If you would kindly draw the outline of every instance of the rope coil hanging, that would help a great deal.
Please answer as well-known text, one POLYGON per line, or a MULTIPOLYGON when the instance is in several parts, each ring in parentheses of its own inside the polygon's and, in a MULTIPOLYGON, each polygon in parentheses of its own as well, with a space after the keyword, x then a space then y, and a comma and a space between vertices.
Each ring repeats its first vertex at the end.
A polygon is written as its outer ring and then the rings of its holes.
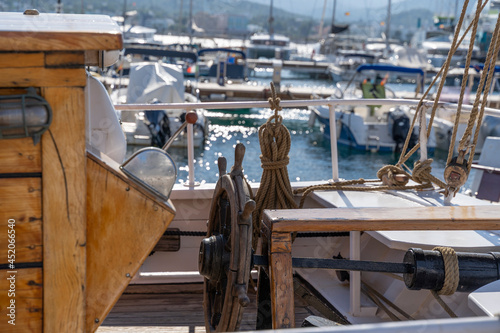
POLYGON ((270 106, 274 113, 259 129, 258 134, 262 154, 260 155, 262 171, 261 183, 255 198, 256 204, 256 209, 253 215, 253 227, 254 235, 252 243, 252 247, 256 249, 260 231, 260 223, 264 209, 277 209, 298 208, 294 200, 288 174, 287 166, 289 162, 288 154, 291 146, 291 140, 289 131, 283 124, 283 119, 279 112, 283 108, 279 105, 280 99, 276 94, 275 87, 271 81, 271 90, 272 96, 268 99, 270 106))

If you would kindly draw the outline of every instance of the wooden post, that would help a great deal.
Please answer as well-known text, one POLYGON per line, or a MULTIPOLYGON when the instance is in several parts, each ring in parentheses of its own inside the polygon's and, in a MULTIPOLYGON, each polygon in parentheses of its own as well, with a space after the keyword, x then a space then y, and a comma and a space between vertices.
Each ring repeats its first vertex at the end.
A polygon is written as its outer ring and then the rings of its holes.
MULTIPOLYGON (((16 242, 22 255, 16 256, 16 262, 20 267, 18 275, 17 321, 16 326, 7 326, 6 320, 0 321, 0 331, 39 332, 86 332, 87 258, 87 190, 85 132, 85 107, 84 88, 86 84, 85 65, 97 65, 97 53, 101 50, 117 50, 122 48, 122 40, 119 28, 109 17, 100 15, 58 15, 52 14, 24 15, 20 13, 0 13, 0 95, 25 94, 27 88, 33 88, 48 101, 52 109, 52 122, 48 131, 43 134, 41 143, 34 147, 32 138, 0 140, 0 156, 2 160, 0 185, 6 192, 18 189, 16 205, 8 205, 9 200, 0 202, 0 225, 10 219, 16 219, 16 242)), ((3 259, 7 246, 6 241, 0 237, 0 253, 3 259)), ((6 271, 0 270, 2 281, 6 271)), ((0 283, 0 290, 4 290, 4 285, 0 283)))
POLYGON ((273 329, 282 328, 289 328, 294 327, 295 323, 294 300, 293 275, 292 267, 291 246, 291 233, 273 233, 271 236, 269 250, 269 267, 271 286, 271 302, 273 318, 273 329))

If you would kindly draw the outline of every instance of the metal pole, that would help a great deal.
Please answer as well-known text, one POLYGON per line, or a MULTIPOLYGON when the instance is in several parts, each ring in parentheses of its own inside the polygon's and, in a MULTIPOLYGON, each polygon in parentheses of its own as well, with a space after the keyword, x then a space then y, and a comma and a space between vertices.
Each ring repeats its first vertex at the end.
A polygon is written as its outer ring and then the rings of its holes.
POLYGON ((335 109, 335 105, 329 104, 329 111, 330 117, 329 115, 330 129, 331 149, 331 153, 332 177, 333 181, 339 181, 338 162, 337 137, 336 122, 335 109))
MULTIPOLYGON (((333 28, 335 20, 336 4, 336 0, 333 1, 333 6, 332 21, 332 28, 333 28)), ((332 32, 333 34, 333 31, 332 32)))
POLYGON ((194 43, 193 42, 193 7, 192 0, 190 0, 189 15, 189 25, 188 30, 190 38, 190 44, 194 43))
POLYGON ((269 27, 268 29, 269 35, 273 35, 274 33, 272 25, 274 19, 273 16, 273 0, 271 0, 270 8, 269 23, 268 21, 269 27))
POLYGON ((200 185, 195 182, 194 161, 194 125, 192 124, 188 124, 187 127, 187 137, 188 159, 188 176, 189 180, 187 186, 192 187, 200 185))
POLYGON ((391 0, 388 0, 388 10, 386 24, 386 50, 387 54, 389 53, 390 49, 390 41, 389 43, 390 37, 390 30, 391 12, 391 0))

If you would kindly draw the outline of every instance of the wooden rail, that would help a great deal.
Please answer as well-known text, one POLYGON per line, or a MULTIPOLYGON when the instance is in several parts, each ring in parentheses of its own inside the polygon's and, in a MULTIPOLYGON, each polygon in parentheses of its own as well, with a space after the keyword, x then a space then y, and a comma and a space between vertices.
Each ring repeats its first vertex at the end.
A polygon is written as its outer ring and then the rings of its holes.
POLYGON ((294 307, 292 257, 292 245, 291 232, 349 231, 406 230, 500 230, 500 206, 491 206, 455 206, 433 207, 389 208, 346 208, 287 210, 265 210, 262 225, 263 253, 268 253, 269 259, 269 276, 271 284, 271 294, 272 324, 274 329, 293 327, 295 322, 294 313, 294 307))

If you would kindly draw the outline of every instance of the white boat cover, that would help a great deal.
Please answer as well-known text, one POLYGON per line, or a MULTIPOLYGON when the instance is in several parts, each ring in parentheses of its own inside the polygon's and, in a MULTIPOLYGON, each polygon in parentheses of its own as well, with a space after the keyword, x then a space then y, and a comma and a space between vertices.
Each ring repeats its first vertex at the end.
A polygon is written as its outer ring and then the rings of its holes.
POLYGON ((176 65, 160 63, 161 62, 140 62, 140 63, 131 63, 129 85, 127 91, 127 103, 151 103, 154 101, 164 103, 184 103, 184 81, 182 70, 176 65))

